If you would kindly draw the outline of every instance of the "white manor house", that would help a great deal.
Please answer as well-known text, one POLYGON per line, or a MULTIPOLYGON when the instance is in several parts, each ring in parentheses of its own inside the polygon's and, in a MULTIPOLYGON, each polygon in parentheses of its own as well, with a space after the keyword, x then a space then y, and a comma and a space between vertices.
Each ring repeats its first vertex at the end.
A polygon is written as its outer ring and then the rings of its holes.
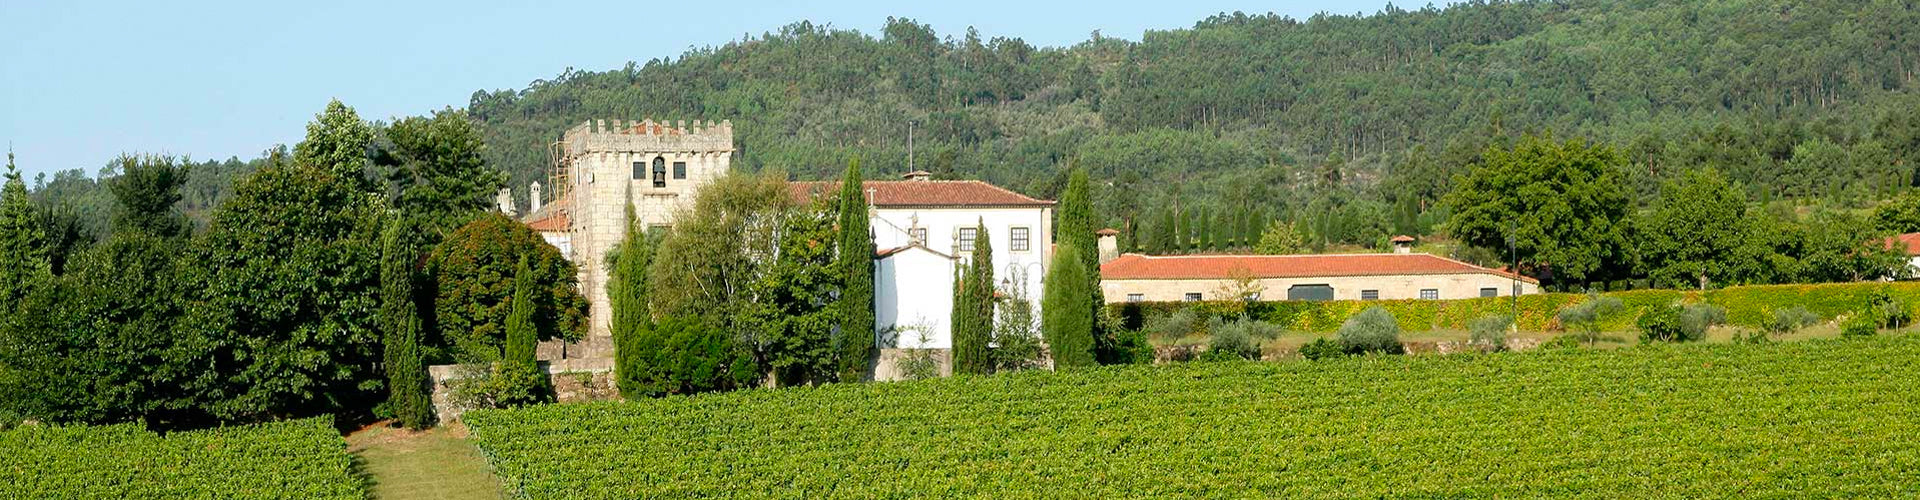
MULTIPOLYGON (((610 359, 612 355, 605 255, 626 235, 625 208, 631 202, 636 218, 649 228, 670 228, 675 211, 692 205, 699 189, 728 172, 734 148, 731 123, 592 120, 570 128, 550 149, 552 164, 547 185, 530 185, 531 209, 522 220, 565 254, 579 269, 579 285, 590 302, 590 328, 585 340, 577 344, 542 344, 541 358, 552 361, 610 359)), ((911 172, 901 180, 864 182, 875 243, 875 338, 880 348, 951 348, 949 325, 955 264, 969 256, 980 237, 974 227, 983 223, 991 240, 997 285, 1002 290, 1021 289, 1034 305, 1036 319, 1046 263, 1051 256, 1053 201, 1038 200, 980 181, 934 181, 926 172, 911 172)), ((835 193, 839 182, 792 182, 792 194, 799 200, 835 193)), ((511 198, 503 193, 502 209, 511 212, 511 198)))

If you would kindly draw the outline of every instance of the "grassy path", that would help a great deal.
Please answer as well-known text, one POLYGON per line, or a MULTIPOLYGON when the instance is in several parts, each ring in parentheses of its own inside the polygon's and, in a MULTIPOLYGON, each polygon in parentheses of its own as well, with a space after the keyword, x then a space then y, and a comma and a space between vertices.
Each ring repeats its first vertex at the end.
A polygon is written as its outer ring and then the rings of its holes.
POLYGON ((375 426, 347 435, 349 449, 368 478, 368 485, 374 499, 493 499, 501 497, 499 484, 479 450, 468 441, 465 426, 457 424, 419 432, 375 426))

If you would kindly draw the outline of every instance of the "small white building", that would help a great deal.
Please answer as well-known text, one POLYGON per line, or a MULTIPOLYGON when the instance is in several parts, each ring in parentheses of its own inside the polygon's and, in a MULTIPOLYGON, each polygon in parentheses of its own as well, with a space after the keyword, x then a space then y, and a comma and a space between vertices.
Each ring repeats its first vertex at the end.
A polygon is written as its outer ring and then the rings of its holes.
MULTIPOLYGON (((926 172, 912 172, 900 181, 867 181, 862 184, 869 206, 870 222, 876 247, 875 278, 875 335, 882 349, 901 348, 951 349, 952 343, 948 320, 951 312, 955 263, 969 258, 979 237, 975 226, 984 224, 992 250, 996 288, 1004 292, 1020 287, 1034 304, 1035 318, 1040 317, 1039 303, 1046 266, 1052 252, 1052 215, 1054 202, 1034 199, 981 181, 935 181, 926 172)), ((838 189, 838 182, 796 182, 791 185, 798 199, 833 195, 838 189)))
POLYGON ((1235 300, 1442 300, 1534 294, 1540 292, 1538 280, 1425 253, 1368 254, 1151 256, 1129 253, 1101 264, 1103 291, 1108 302, 1235 300), (1237 281, 1246 280, 1253 290, 1244 290, 1237 281), (1244 292, 1252 297, 1229 297, 1244 292))

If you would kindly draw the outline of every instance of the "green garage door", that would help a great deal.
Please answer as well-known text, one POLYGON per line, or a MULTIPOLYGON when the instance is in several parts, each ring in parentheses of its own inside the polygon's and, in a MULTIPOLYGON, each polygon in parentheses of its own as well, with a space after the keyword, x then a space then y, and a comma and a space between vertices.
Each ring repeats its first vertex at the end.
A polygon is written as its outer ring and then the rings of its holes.
POLYGON ((1329 285, 1319 284, 1321 285, 1295 285, 1289 288, 1287 292, 1287 300, 1326 301, 1334 300, 1334 289, 1329 285))

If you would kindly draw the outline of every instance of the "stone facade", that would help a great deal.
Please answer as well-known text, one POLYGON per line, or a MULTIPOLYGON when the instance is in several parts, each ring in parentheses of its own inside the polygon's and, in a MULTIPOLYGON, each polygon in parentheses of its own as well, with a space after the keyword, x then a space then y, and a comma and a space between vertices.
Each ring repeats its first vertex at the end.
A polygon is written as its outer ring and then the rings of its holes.
POLYGON ((593 120, 568 129, 556 149, 560 156, 555 177, 547 186, 551 200, 526 217, 530 221, 564 214, 567 225, 564 234, 572 262, 577 266, 579 287, 590 302, 590 324, 587 341, 558 350, 566 358, 611 358, 610 325, 611 312, 606 289, 608 274, 605 264, 606 253, 626 237, 626 208, 630 203, 639 222, 648 227, 668 228, 678 211, 691 207, 697 190, 728 172, 734 148, 731 122, 674 122, 593 120))
MULTIPOLYGON (((1268 278, 1255 280, 1262 288, 1260 300, 1286 300, 1289 288, 1298 285, 1329 285, 1333 290, 1335 300, 1463 299, 1481 297, 1483 289, 1492 288, 1496 296, 1504 297, 1512 295, 1511 289, 1516 281, 1508 277, 1490 273, 1390 275, 1284 278, 1268 278), (1422 297, 1421 290, 1434 290, 1436 296, 1422 297), (1366 298, 1363 293, 1370 290, 1377 294, 1366 298)), ((1100 283, 1108 303, 1131 302, 1137 294, 1137 301, 1186 301, 1189 294, 1200 294, 1200 300, 1224 300, 1220 292, 1234 284, 1231 279, 1115 279, 1107 278, 1100 283)), ((1538 284, 1526 281, 1518 281, 1522 295, 1539 293, 1538 284)))

